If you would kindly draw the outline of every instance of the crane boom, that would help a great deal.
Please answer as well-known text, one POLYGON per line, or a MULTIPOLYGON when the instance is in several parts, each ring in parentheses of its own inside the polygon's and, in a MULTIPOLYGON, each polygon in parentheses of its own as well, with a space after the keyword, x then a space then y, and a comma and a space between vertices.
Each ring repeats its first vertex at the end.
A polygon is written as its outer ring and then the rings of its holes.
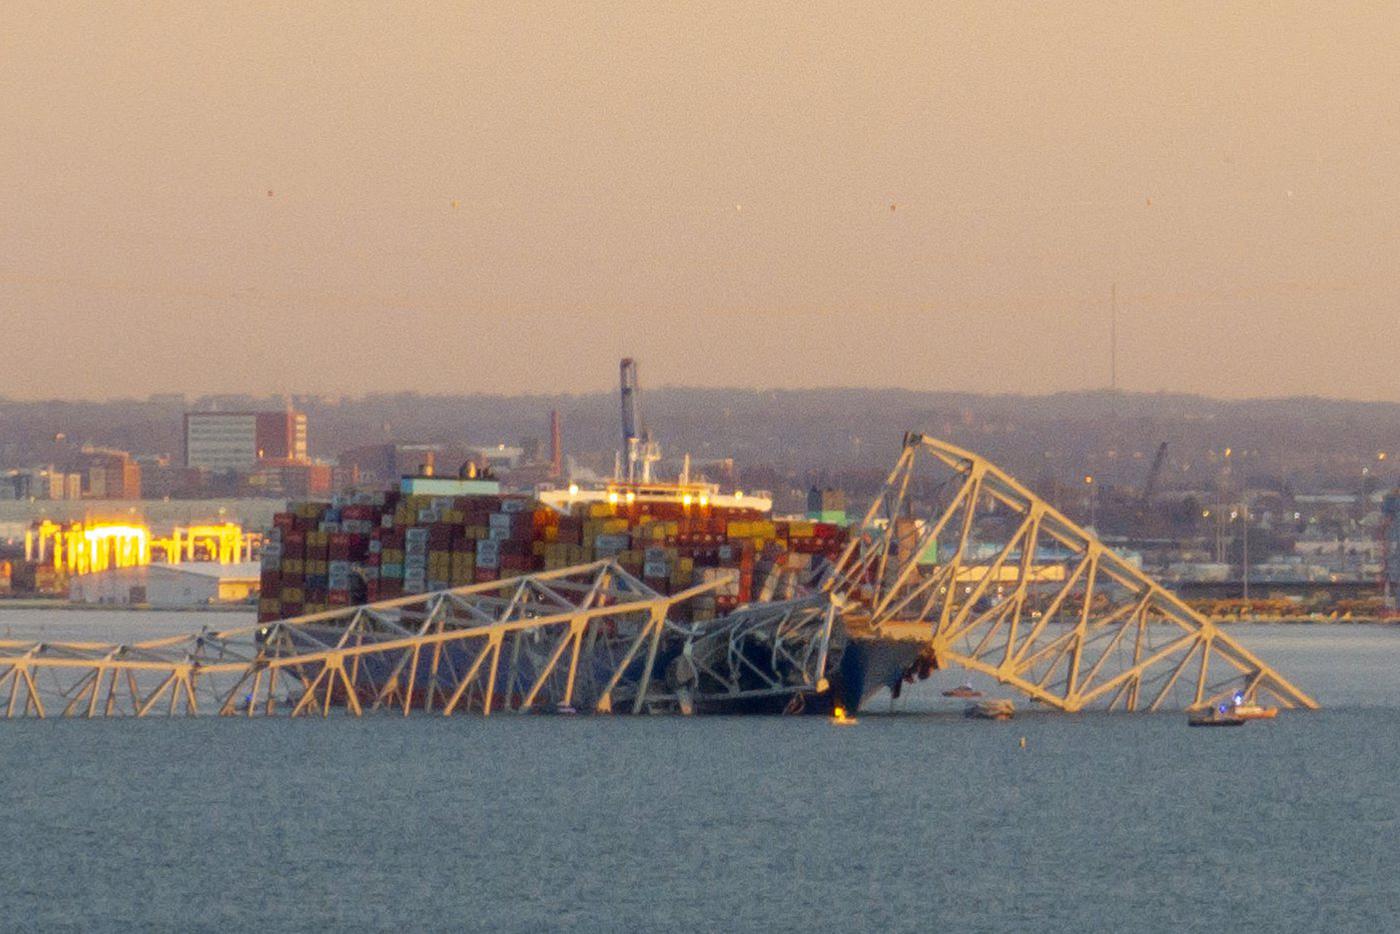
POLYGON ((626 474, 620 478, 631 482, 651 482, 651 465, 660 460, 660 446, 651 441, 650 433, 644 427, 640 410, 637 364, 633 358, 622 358, 620 366, 620 384, 623 445, 622 457, 626 464, 626 474))
POLYGON ((1163 441, 1159 445, 1141 494, 1140 501, 1141 505, 1147 506, 1153 494, 1166 459, 1168 447, 1167 441, 1163 441))
POLYGON ((626 462, 626 477, 629 481, 634 479, 639 444, 641 440, 637 368, 634 358, 622 358, 620 365, 620 386, 623 456, 626 462))

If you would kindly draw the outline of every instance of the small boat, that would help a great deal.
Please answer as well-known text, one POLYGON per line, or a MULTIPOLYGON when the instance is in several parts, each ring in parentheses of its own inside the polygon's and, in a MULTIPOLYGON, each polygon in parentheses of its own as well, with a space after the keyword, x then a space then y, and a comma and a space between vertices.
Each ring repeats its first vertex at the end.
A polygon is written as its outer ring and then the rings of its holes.
POLYGON ((971 686, 970 682, 965 682, 960 686, 942 691, 942 696, 956 698, 979 698, 983 696, 982 692, 978 691, 971 686))
POLYGON ((1266 707, 1253 703, 1246 703, 1233 706, 1232 712, 1235 717, 1246 720, 1267 719, 1274 719, 1278 713, 1278 707, 1266 707))
POLYGON ((1196 727, 1241 726, 1247 723, 1246 719, 1233 715, 1231 708, 1223 704, 1206 712, 1191 715, 1188 720, 1189 726, 1196 727))
POLYGON ((1014 715, 1014 706, 1011 700, 1004 699, 988 699, 967 706, 964 711, 964 717, 998 720, 1010 720, 1014 715))
POLYGON ((1246 701, 1242 693, 1237 693, 1232 700, 1231 713, 1235 717, 1246 720, 1267 719, 1274 719, 1278 713, 1278 707, 1265 707, 1253 701, 1246 701))

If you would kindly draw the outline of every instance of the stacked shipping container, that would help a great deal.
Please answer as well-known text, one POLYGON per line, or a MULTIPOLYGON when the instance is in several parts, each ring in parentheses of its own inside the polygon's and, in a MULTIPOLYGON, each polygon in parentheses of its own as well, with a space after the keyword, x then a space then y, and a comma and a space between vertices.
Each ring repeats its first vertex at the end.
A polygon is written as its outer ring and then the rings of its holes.
POLYGON ((754 587, 776 569, 810 573, 839 554, 846 541, 846 530, 832 523, 776 520, 756 510, 690 506, 679 503, 580 503, 564 514, 525 496, 495 495, 437 497, 386 492, 338 496, 331 502, 299 502, 277 516, 263 555, 259 620, 265 621, 570 566, 610 557, 659 592, 673 593, 731 572, 738 572, 720 593, 695 605, 697 616, 719 614, 761 595, 754 587))

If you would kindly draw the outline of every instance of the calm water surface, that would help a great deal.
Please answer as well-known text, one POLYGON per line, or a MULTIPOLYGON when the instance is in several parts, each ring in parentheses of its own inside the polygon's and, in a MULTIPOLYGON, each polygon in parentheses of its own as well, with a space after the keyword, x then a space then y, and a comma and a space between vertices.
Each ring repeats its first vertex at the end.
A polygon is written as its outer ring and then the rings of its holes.
MULTIPOLYGON (((1231 631, 1317 697, 1326 709, 1232 730, 1189 730, 1182 715, 1069 715, 1029 712, 1006 724, 964 721, 937 693, 959 677, 949 672, 906 694, 895 714, 880 700, 850 729, 815 719, 545 718, 0 722, 0 929, 426 929, 533 930, 1389 931, 1400 910, 1400 627, 1258 627, 1231 631)), ((0 633, 123 640, 246 621, 226 614, 0 611, 0 633)))

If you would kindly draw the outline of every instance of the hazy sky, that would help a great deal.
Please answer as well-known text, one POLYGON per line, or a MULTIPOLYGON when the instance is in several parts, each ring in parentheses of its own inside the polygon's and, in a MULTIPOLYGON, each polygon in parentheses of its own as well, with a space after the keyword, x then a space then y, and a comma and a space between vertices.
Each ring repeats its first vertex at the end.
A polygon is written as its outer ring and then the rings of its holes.
POLYGON ((1239 396, 1305 393, 1400 400, 1400 3, 1161 3, 522 3, 70 3, 3 0, 0 28, 0 396, 99 396, 167 391, 584 391, 611 386, 620 354, 640 357, 644 385, 879 386, 1040 392, 1107 384, 1110 282, 1119 283, 1119 385, 1239 396))

